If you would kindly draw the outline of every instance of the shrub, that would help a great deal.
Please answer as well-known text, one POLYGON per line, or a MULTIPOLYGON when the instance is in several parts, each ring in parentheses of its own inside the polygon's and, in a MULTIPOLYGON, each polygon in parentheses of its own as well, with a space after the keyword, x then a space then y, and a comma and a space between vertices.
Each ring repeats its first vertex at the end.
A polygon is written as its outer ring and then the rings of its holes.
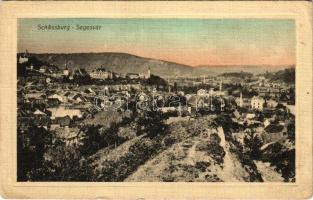
POLYGON ((283 130, 284 126, 275 124, 272 124, 268 126, 264 129, 269 133, 274 133, 281 132, 283 130))
POLYGON ((207 168, 211 165, 209 162, 203 161, 199 161, 201 162, 196 162, 196 163, 195 167, 201 171, 201 172, 205 172, 207 168))
POLYGON ((207 151, 210 156, 215 160, 217 164, 222 164, 224 161, 225 152, 223 148, 223 147, 215 145, 213 145, 209 144, 208 147, 207 151))
POLYGON ((219 177, 218 178, 216 174, 212 175, 208 174, 206 175, 205 176, 205 180, 208 182, 223 182, 219 177))
POLYGON ((294 180, 295 176, 295 149, 287 149, 282 145, 279 143, 274 143, 262 152, 262 161, 266 162, 270 162, 272 166, 275 166, 277 171, 282 174, 286 182, 294 180))
POLYGON ((225 161, 223 159, 225 155, 225 150, 224 152, 223 146, 222 148, 219 144, 218 145, 216 140, 214 140, 213 143, 200 142, 196 147, 196 150, 203 151, 204 151, 215 160, 215 163, 220 164, 221 164, 225 161))
POLYGON ((166 135, 163 140, 162 142, 162 146, 167 147, 168 147, 173 144, 174 144, 176 140, 175 139, 172 135, 166 135))
POLYGON ((254 134, 249 137, 247 136, 244 137, 244 143, 245 153, 248 154, 251 160, 255 160, 260 159, 261 154, 260 149, 260 148, 263 144, 262 140, 259 136, 254 134))
POLYGON ((217 133, 214 133, 210 134, 210 143, 213 144, 217 145, 220 144, 221 140, 221 139, 218 135, 217 133))
POLYGON ((119 137, 123 140, 128 140, 132 139, 136 137, 136 133, 135 130, 131 129, 133 128, 127 127, 120 127, 118 130, 118 134, 117 132, 118 137, 119 137))

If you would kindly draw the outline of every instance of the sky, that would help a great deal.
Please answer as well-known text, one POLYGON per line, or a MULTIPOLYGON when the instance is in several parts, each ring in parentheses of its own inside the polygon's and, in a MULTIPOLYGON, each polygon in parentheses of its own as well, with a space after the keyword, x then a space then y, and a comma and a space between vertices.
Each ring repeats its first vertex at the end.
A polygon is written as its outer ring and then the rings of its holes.
POLYGON ((102 19, 59 19, 19 19, 18 24, 18 51, 21 52, 27 50, 32 53, 71 53, 94 52, 119 52, 128 53, 140 56, 170 61, 192 66, 205 65, 291 65, 295 64, 295 20, 281 19, 176 19, 108 19, 110 18, 102 19), (42 30, 37 27, 45 25, 60 26, 68 25, 72 28, 68 31, 64 30, 42 30), (101 26, 101 30, 90 30, 88 31, 76 30, 76 25, 84 26, 97 25, 101 26))

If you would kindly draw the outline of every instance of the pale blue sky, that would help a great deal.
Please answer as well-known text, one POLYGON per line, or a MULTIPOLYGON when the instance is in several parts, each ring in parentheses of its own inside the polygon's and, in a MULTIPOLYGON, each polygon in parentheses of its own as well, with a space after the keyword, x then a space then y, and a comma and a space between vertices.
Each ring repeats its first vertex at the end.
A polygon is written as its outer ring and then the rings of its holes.
POLYGON ((18 23, 18 50, 21 51, 27 49, 31 52, 42 53, 98 52, 122 52, 134 54, 141 56, 162 59, 191 65, 222 64, 270 64, 275 65, 295 63, 295 25, 293 20, 267 19, 20 19, 18 23), (72 27, 71 31, 46 31, 38 30, 38 24, 45 25, 69 25, 72 27), (83 25, 100 25, 103 27, 98 31, 81 31, 75 30, 76 24, 83 25))

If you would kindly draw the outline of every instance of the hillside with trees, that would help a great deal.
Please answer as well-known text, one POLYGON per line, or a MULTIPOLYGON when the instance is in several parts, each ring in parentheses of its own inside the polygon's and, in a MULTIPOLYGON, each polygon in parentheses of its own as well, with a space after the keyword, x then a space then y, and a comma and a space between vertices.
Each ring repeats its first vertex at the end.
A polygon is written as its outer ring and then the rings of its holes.
POLYGON ((290 68, 282 70, 281 70, 275 73, 267 73, 266 72, 265 77, 271 80, 272 81, 278 81, 288 83, 295 83, 295 68, 290 68))

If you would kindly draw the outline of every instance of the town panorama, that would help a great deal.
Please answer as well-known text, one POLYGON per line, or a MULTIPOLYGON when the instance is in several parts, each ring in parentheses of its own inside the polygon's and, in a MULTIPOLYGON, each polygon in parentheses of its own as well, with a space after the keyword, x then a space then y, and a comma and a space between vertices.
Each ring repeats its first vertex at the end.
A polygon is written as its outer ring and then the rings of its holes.
MULTIPOLYGON (((100 182, 143 181, 166 182, 295 182, 295 67, 291 66, 274 71, 248 72, 241 68, 230 72, 217 69, 217 73, 180 74, 168 72, 166 76, 154 69, 154 63, 163 61, 151 61, 138 71, 108 68, 104 62, 92 68, 70 64, 56 65, 52 57, 57 56, 66 61, 74 58, 69 53, 67 56, 54 54, 41 55, 26 51, 17 54, 17 181, 87 181, 100 182)), ((129 59, 146 59, 135 55, 109 53, 109 56, 123 56, 129 59)), ((76 55, 88 60, 89 54, 76 55)))

